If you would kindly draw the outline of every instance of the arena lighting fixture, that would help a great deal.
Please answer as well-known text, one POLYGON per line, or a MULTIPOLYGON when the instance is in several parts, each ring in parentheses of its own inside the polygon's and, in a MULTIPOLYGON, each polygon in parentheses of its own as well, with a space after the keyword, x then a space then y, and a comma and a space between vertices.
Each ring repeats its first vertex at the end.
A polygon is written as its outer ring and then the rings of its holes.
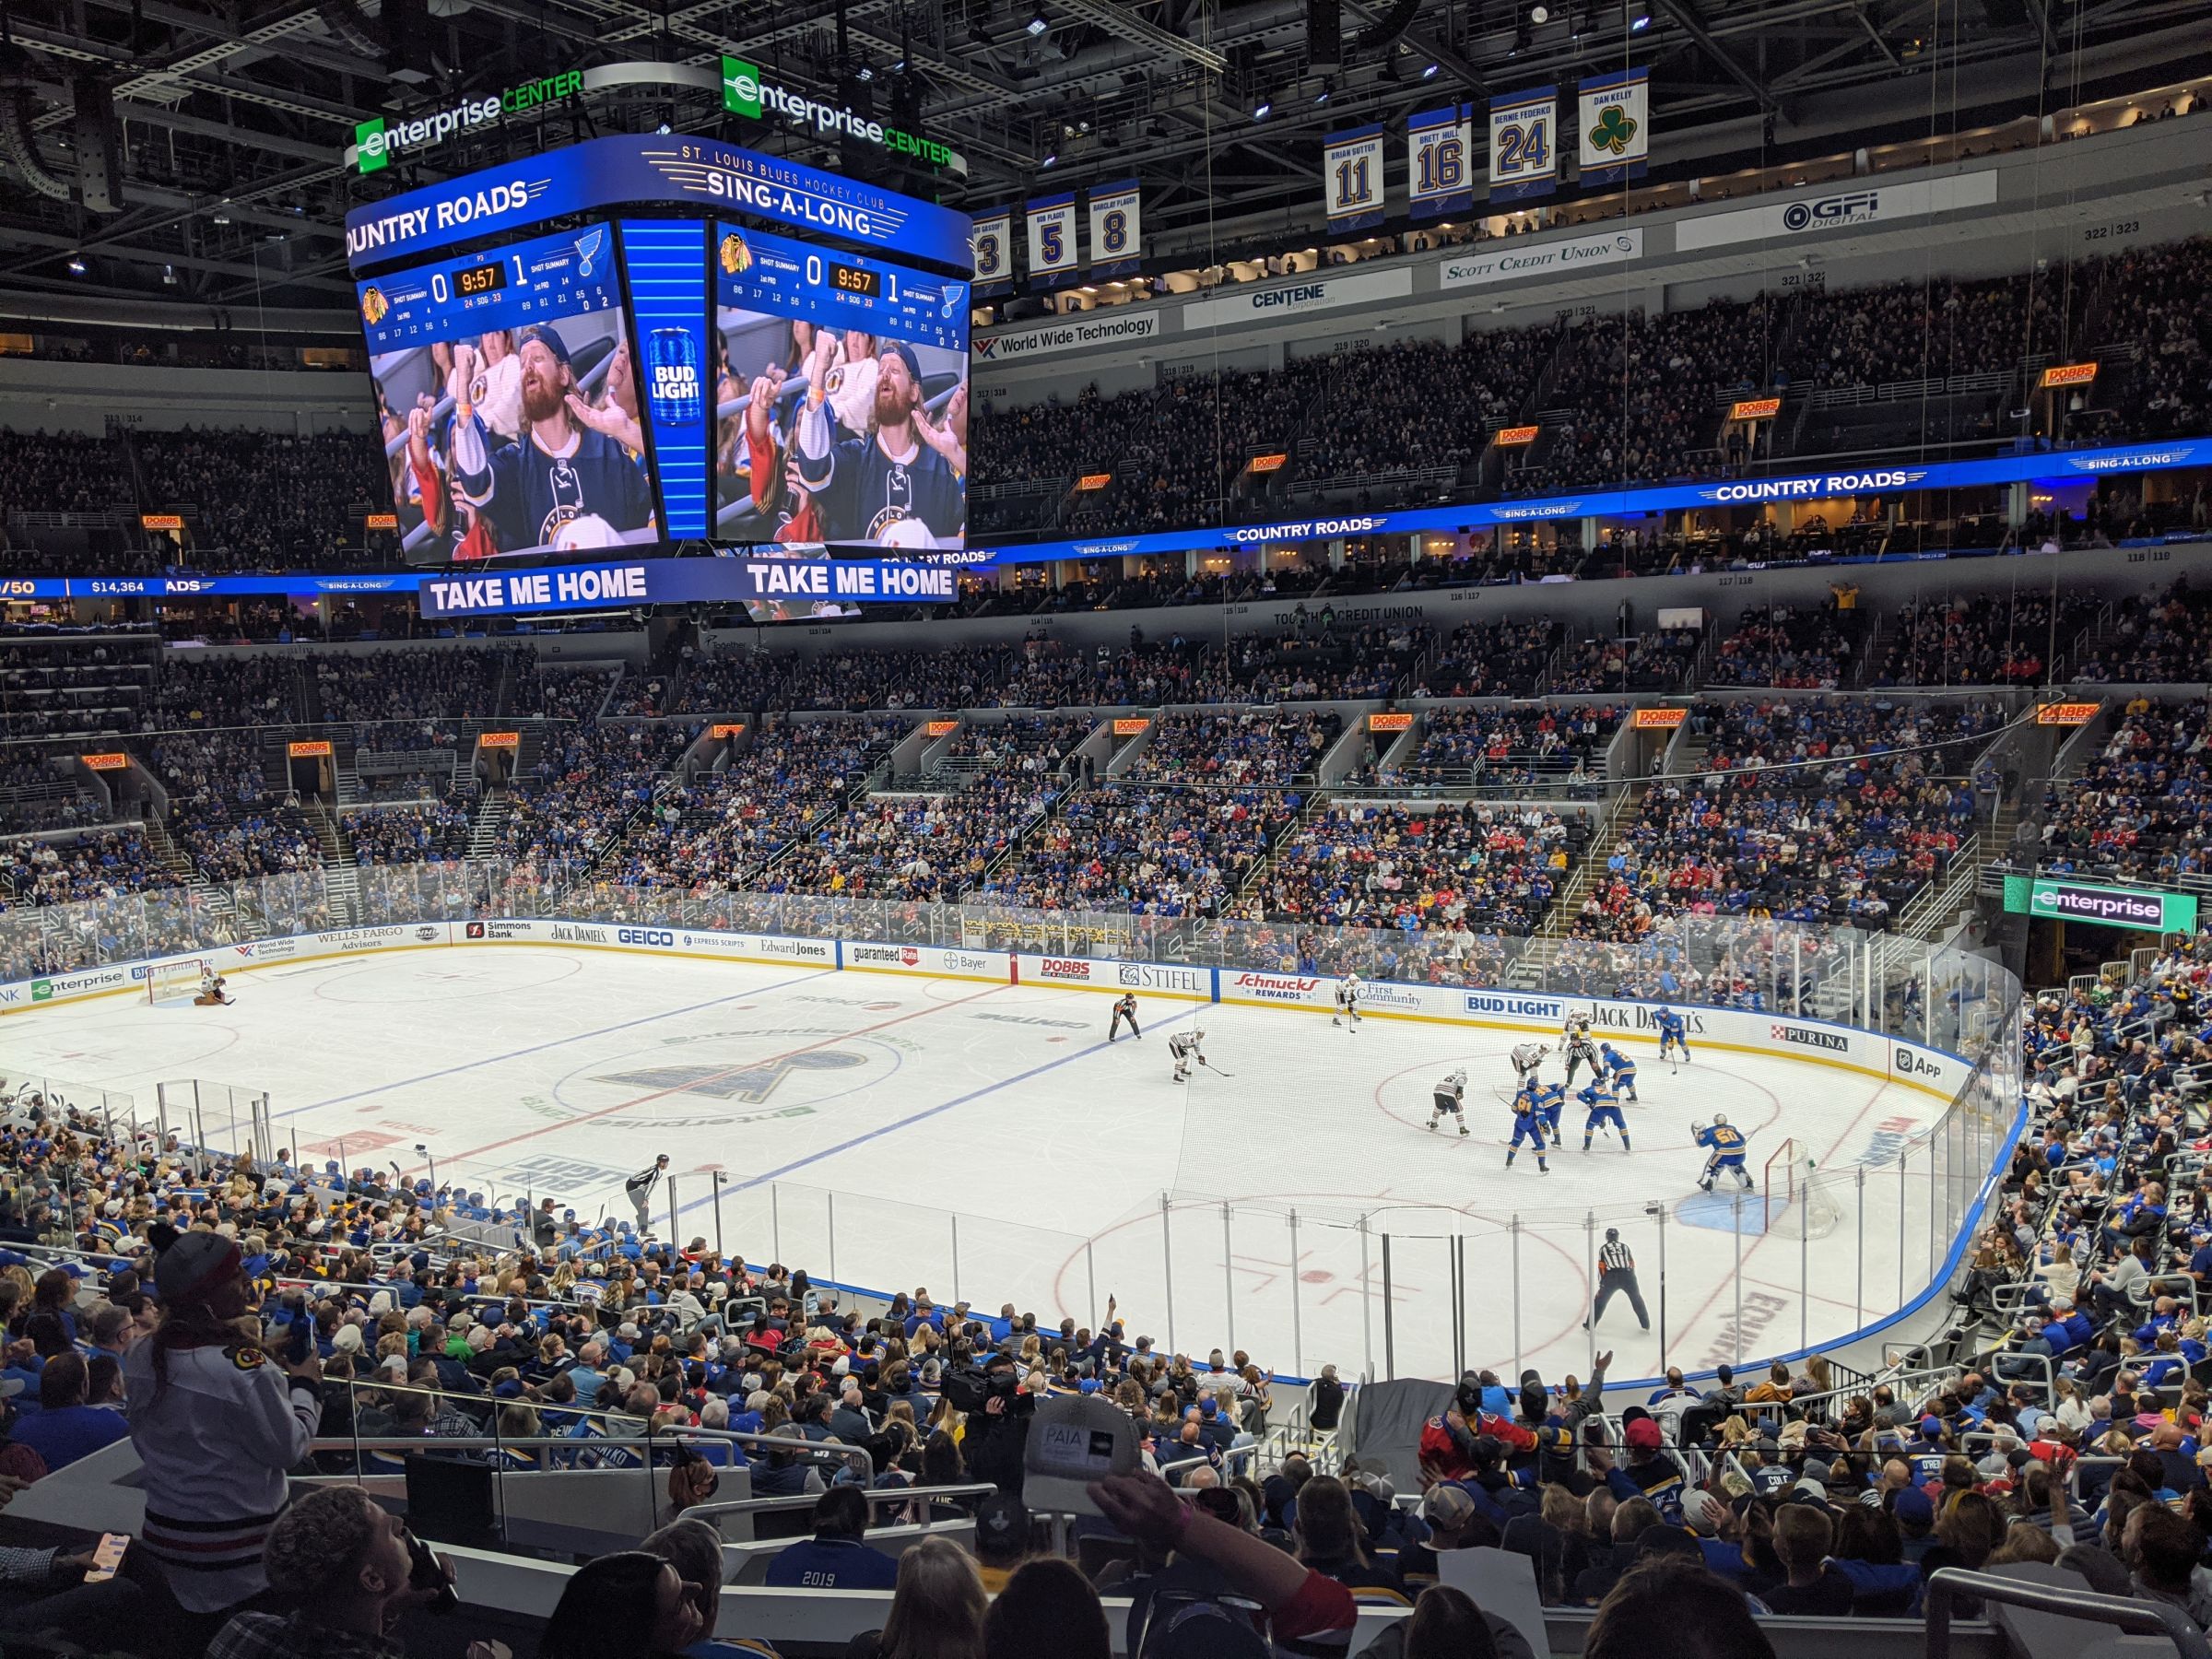
POLYGON ((1422 70, 1420 78, 1427 80, 1434 78, 1440 71, 1441 65, 1432 61, 1428 63, 1422 70))
POLYGON ((1326 106, 1329 102, 1332 96, 1332 88, 1325 82, 1313 98, 1313 104, 1317 107, 1326 106))
POLYGON ((80 253, 73 253, 67 263, 67 268, 71 274, 78 276, 86 275, 88 267, 80 253))
POLYGON ((872 66, 863 64, 856 72, 855 78, 860 82, 864 84, 872 82, 875 73, 872 66))
POLYGON ((1051 26, 1040 9, 1032 13, 1026 24, 1026 31, 1032 37, 1038 37, 1046 33, 1051 26))
POLYGON ((1550 16, 1547 6, 1540 4, 1532 6, 1529 13, 1529 21, 1535 25, 1541 26, 1548 21, 1550 16))
POLYGON ((1648 29, 1652 23, 1652 18, 1647 14, 1639 13, 1630 18, 1629 26, 1630 33, 1640 33, 1648 29))
POLYGON ((1253 112, 1253 119, 1256 122, 1264 122, 1272 112, 1272 102, 1267 97, 1262 97, 1254 106, 1253 112))
POLYGON ((1055 166, 1059 159, 1056 148, 1048 148, 1041 162, 1041 169, 1048 170, 1055 166))

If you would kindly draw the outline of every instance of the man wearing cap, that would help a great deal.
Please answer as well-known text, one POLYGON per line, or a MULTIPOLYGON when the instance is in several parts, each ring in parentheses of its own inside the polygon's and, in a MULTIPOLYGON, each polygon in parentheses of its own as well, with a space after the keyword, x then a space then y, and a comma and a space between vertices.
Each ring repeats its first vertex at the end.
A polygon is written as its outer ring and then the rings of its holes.
POLYGON ((876 360, 877 377, 869 432, 856 439, 835 441, 835 414, 827 402, 841 344, 825 329, 807 362, 809 382, 794 419, 789 485, 801 496, 800 517, 811 500, 821 541, 916 547, 956 545, 965 532, 966 502, 958 446, 926 421, 919 359, 912 347, 897 339, 878 342, 876 360))
POLYGON ((1658 1422, 1641 1407, 1631 1406, 1624 1414, 1623 1440, 1629 1455, 1627 1468, 1614 1467, 1606 1472, 1606 1484, 1622 1502, 1639 1497, 1650 1499, 1665 1513, 1678 1507, 1686 1484, 1680 1465, 1663 1449, 1664 1436, 1658 1422))
MULTIPOLYGON (((615 404, 597 409, 580 394, 567 343, 553 324, 526 326, 517 337, 523 430, 515 440, 492 449, 492 432, 475 406, 477 351, 466 344, 456 345, 449 386, 453 410, 448 442, 453 494, 475 513, 475 524, 459 539, 455 558, 478 558, 550 546, 586 548, 641 539, 653 525, 653 501, 640 461, 623 440, 636 430, 635 421, 615 404)), ((418 478, 430 474, 429 410, 418 408, 408 417, 409 458, 418 478)))
POLYGON ((142 1465, 145 1519, 138 1542, 142 1557, 159 1566, 178 1606, 210 1636, 231 1608, 265 1589, 263 1547, 288 1495, 287 1471, 304 1458, 320 1420, 320 1359, 312 1352, 297 1365, 281 1365, 240 1335, 235 1324, 252 1307, 238 1246, 218 1233, 193 1231, 180 1236, 158 1259, 154 1276, 164 1312, 159 1328, 125 1356, 126 1415, 142 1465))
POLYGON ((1420 1504, 1420 1516, 1428 1530, 1426 1539, 1402 1545, 1398 1552, 1397 1571, 1410 1592, 1437 1581, 1440 1571, 1437 1555, 1464 1548, 1498 1547, 1499 1530, 1489 1520, 1478 1513, 1474 1497, 1463 1485, 1441 1482, 1430 1488, 1420 1504))

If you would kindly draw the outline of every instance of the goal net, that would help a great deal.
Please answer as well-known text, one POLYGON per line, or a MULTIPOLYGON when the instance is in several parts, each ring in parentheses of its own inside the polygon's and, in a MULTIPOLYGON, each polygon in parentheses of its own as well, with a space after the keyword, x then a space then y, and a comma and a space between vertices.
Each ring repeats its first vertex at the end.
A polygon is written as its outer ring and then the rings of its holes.
POLYGON ((1818 1239, 1830 1235, 1841 1221, 1841 1212, 1826 1181, 1817 1180, 1814 1161, 1793 1138, 1784 1140, 1764 1163, 1762 1185, 1764 1232, 1788 1237, 1818 1239))
POLYGON ((196 996, 201 989, 203 963, 198 959, 188 959, 159 964, 149 971, 147 981, 148 1000, 155 1005, 168 1001, 187 1000, 196 996))

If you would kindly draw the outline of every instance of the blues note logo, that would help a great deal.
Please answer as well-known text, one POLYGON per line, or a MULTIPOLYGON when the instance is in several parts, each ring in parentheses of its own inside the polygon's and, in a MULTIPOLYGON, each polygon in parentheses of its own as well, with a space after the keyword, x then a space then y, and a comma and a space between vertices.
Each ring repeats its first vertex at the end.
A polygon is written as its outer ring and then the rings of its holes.
POLYGON ((595 261, 604 244, 606 232, 603 226, 589 230, 573 244, 580 258, 579 276, 588 278, 594 274, 595 261))

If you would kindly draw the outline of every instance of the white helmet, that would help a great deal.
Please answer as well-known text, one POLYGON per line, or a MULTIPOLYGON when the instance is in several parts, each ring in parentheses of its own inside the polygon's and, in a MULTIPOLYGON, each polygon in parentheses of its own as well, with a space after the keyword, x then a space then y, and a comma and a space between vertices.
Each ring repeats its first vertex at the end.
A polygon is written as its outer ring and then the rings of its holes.
POLYGON ((1350 971, 1346 976, 1346 982, 1349 984, 1357 984, 1359 981, 1359 977, 1356 971, 1350 971))
POLYGON ((1715 1112, 1712 1121, 1712 1126, 1724 1126, 1728 1122, 1724 1112, 1715 1112))
POLYGON ((1202 1028, 1193 1026, 1192 1034, 1194 1039, 1203 1040, 1206 1033, 1202 1028))
POLYGON ((1451 1075, 1453 1080, 1464 1085, 1467 1078, 1467 1070, 1464 1065, 1456 1068, 1451 1075))

